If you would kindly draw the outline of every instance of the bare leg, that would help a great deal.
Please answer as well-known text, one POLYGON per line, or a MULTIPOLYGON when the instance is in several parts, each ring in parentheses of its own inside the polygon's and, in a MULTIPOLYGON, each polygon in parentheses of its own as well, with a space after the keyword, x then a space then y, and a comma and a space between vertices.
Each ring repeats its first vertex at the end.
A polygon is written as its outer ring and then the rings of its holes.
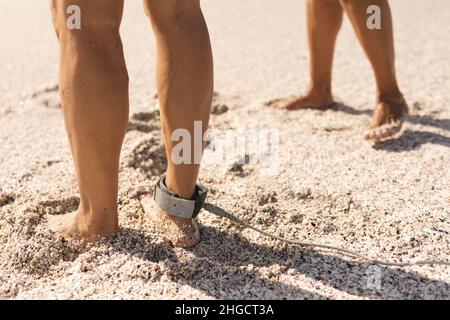
MULTIPOLYGON (((157 43, 157 81, 161 110, 161 118, 168 160, 168 169, 166 183, 168 188, 183 198, 189 199, 193 198, 199 170, 199 164, 175 164, 171 156, 172 150, 177 142, 171 141, 171 136, 175 129, 187 129, 194 139, 194 121, 202 121, 203 132, 207 129, 209 120, 213 89, 213 66, 211 49, 208 31, 200 6, 200 0, 144 0, 145 9, 151 20, 157 43)), ((153 206, 149 198, 143 200, 144 210, 157 218, 156 223, 163 235, 171 241, 174 246, 188 247, 198 244, 200 237, 195 220, 175 218, 166 214, 153 206)))
POLYGON ((377 140, 392 136, 400 131, 405 117, 408 112, 408 108, 403 96, 398 87, 395 68, 395 56, 393 30, 391 11, 387 0, 339 0, 350 19, 360 42, 366 53, 372 65, 375 74, 378 91, 378 102, 374 113, 373 120, 365 137, 366 139, 377 140), (366 25, 368 16, 367 9, 371 5, 378 5, 381 9, 381 21, 382 25, 380 30, 375 29, 371 31, 366 25))
POLYGON ((96 1, 88 0, 51 0, 54 22, 61 48, 60 83, 60 93, 62 98, 65 122, 76 170, 80 194, 80 205, 78 211, 60 219, 51 219, 50 223, 66 236, 94 240, 101 236, 113 235, 118 229, 117 199, 118 189, 119 156, 128 121, 128 77, 125 64, 119 30, 123 7, 123 0, 96 1), (80 7, 82 25, 80 30, 68 30, 66 23, 66 10, 69 5, 76 5, 80 7))
POLYGON ((310 52, 310 87, 305 96, 295 97, 276 101, 270 104, 275 107, 290 110, 295 110, 307 108, 327 108, 334 104, 332 93, 332 73, 333 57, 336 40, 339 31, 342 24, 343 12, 342 8, 338 0, 307 0, 307 18, 308 36, 310 52))

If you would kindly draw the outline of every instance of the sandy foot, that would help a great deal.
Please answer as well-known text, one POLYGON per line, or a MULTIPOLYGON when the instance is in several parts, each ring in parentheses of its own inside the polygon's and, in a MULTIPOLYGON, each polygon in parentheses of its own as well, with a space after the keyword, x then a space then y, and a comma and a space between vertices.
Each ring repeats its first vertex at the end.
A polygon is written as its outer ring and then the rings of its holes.
POLYGON ((364 139, 369 140, 377 141, 391 137, 400 132, 402 128, 405 118, 408 114, 408 106, 404 100, 400 103, 394 103, 382 102, 378 103, 374 112, 372 123, 370 125, 368 131, 364 135, 364 139))
POLYGON ((278 109, 283 109, 291 111, 299 110, 304 109, 314 109, 325 110, 335 105, 335 101, 333 99, 331 95, 323 95, 309 94, 304 96, 295 96, 284 99, 278 99, 267 102, 266 104, 271 107, 278 109))
POLYGON ((164 212, 159 208, 151 197, 147 197, 141 200, 141 204, 146 214, 150 216, 155 227, 163 237, 176 247, 189 248, 197 245, 200 241, 200 234, 198 224, 195 219, 184 219, 170 216, 164 212))
POLYGON ((47 215, 47 221, 49 229, 67 239, 79 240, 83 240, 87 242, 94 242, 104 238, 108 238, 114 236, 118 230, 117 226, 108 227, 108 223, 94 223, 86 221, 86 219, 76 211, 65 214, 57 215, 47 215))

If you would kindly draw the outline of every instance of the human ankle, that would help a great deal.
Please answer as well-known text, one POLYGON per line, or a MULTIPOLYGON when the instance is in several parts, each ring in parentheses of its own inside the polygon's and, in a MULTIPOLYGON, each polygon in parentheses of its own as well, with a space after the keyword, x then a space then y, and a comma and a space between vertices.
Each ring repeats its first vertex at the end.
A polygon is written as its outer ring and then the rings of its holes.
POLYGON ((83 225, 86 228, 92 231, 97 231, 101 232, 108 231, 113 232, 117 231, 118 227, 118 216, 117 209, 109 209, 109 210, 105 208, 101 209, 91 209, 87 210, 84 208, 80 207, 77 212, 77 219, 78 223, 83 225))
POLYGON ((319 97, 332 98, 332 93, 331 86, 315 85, 311 85, 309 88, 307 95, 310 96, 315 97, 319 97))
POLYGON ((165 183, 167 188, 171 191, 177 194, 180 198, 187 199, 193 199, 195 194, 195 184, 193 187, 189 186, 182 186, 178 184, 173 182, 170 180, 166 178, 165 183))
POLYGON ((396 88, 389 90, 379 91, 377 94, 377 102, 382 102, 401 103, 404 99, 403 95, 401 92, 398 88, 396 88))

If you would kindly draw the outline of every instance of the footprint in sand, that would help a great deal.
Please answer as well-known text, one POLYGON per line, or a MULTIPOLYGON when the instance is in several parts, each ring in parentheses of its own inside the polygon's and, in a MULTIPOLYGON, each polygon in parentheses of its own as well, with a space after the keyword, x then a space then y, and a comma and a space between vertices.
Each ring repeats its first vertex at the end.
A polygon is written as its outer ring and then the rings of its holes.
POLYGON ((160 139, 155 138, 151 138, 144 141, 137 145, 128 157, 127 166, 138 170, 146 176, 146 177, 151 178, 155 176, 163 174, 166 170, 167 166, 167 161, 165 152, 165 148, 160 139))
POLYGON ((232 164, 231 164, 227 170, 230 173, 235 176, 243 178, 249 176, 253 171, 253 169, 247 167, 250 162, 250 158, 248 154, 244 154, 246 155, 240 159, 232 164))
POLYGON ((53 215, 59 215, 67 213, 74 211, 78 208, 80 199, 77 197, 69 197, 64 199, 54 200, 44 200, 40 201, 37 207, 37 210, 46 214, 53 215))
MULTIPOLYGON (((8 259, 8 263, 10 267, 26 274, 34 274, 41 275, 49 273, 53 266, 57 265, 62 261, 72 261, 76 259, 83 249, 83 245, 76 242, 69 242, 60 237, 55 236, 52 232, 50 226, 52 218, 62 217, 66 213, 76 210, 79 200, 77 197, 69 197, 57 200, 51 199, 29 202, 26 207, 18 206, 9 216, 6 212, 6 217, 11 221, 10 228, 4 229, 4 238, 8 240, 2 244, 2 254, 8 259)), ((9 198, 2 196, 3 199, 9 198)))
POLYGON ((160 126, 159 127, 160 116, 159 109, 151 112, 144 112, 133 114, 129 122, 128 128, 127 130, 128 132, 132 131, 136 131, 140 132, 147 133, 151 132, 155 130, 159 130, 160 126))
POLYGON ((41 106, 43 106, 49 108, 59 109, 62 107, 61 104, 60 98, 58 93, 59 87, 58 85, 51 85, 53 86, 48 86, 35 92, 31 95, 31 99, 35 101, 41 106))
POLYGON ((56 164, 61 163, 64 161, 62 160, 49 160, 42 162, 33 168, 28 172, 24 174, 19 178, 19 182, 22 183, 28 182, 30 180, 38 174, 41 174, 44 170, 49 168, 56 164))
POLYGON ((9 205, 15 202, 15 195, 7 193, 1 193, 0 191, 0 208, 4 206, 9 205))
POLYGON ((216 115, 220 115, 225 113, 228 112, 229 108, 226 104, 214 104, 211 111, 211 114, 216 115))
POLYGON ((229 110, 228 102, 231 102, 229 101, 237 98, 233 97, 225 97, 214 91, 213 96, 212 106, 211 113, 213 115, 221 115, 227 113, 229 110))

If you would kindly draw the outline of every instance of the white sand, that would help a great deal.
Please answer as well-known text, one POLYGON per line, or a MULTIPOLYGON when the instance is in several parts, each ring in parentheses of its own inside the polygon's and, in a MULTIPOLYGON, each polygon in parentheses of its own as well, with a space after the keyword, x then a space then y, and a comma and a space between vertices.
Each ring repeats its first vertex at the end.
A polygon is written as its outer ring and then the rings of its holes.
MULTIPOLYGON (((340 34, 335 62, 335 95, 347 105, 328 112, 307 111, 290 113, 264 108, 263 101, 301 92, 307 85, 308 69, 304 3, 297 0, 204 1, 215 53, 217 103, 227 104, 229 111, 212 117, 212 128, 279 128, 282 140, 281 155, 284 159, 279 176, 263 178, 253 166, 245 164, 239 173, 220 166, 203 168, 200 180, 211 189, 210 201, 267 230, 289 237, 344 246, 370 255, 397 261, 412 259, 450 259, 450 168, 450 75, 448 38, 450 3, 445 0, 391 0, 395 19, 399 81, 413 112, 400 139, 371 145, 362 140, 361 136, 369 121, 375 95, 373 75, 348 23, 340 34)), ((127 1, 122 32, 130 74, 132 103, 130 129, 125 142, 121 166, 120 213, 121 232, 115 239, 88 247, 61 240, 46 229, 46 214, 55 214, 73 210, 78 202, 76 183, 56 92, 36 93, 56 85, 58 51, 45 2, 30 0, 0 0, 0 60, 2 64, 0 93, 0 298, 256 298, 333 298, 356 299, 401 298, 450 298, 450 267, 376 268, 329 253, 286 246, 206 214, 201 215, 203 243, 191 251, 170 248, 152 229, 139 204, 139 199, 148 192, 164 169, 154 94, 154 42, 139 1, 127 1), (379 288, 367 284, 370 279, 380 279, 379 288)))

